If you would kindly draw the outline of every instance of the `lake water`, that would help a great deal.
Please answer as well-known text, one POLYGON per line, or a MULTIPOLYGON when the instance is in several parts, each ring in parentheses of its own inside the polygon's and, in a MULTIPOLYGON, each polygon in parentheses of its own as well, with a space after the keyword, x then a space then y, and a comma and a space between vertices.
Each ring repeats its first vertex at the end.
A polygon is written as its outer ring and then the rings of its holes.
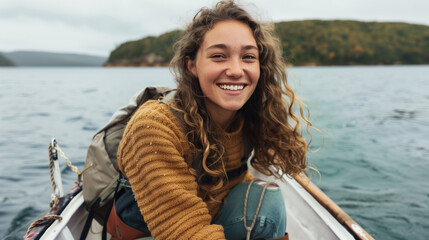
MULTIPOLYGON (((311 118, 315 126, 324 132, 324 143, 319 151, 309 154, 309 162, 321 172, 321 179, 316 174, 312 180, 357 222, 365 228, 375 239, 429 239, 429 66, 372 66, 368 67, 299 67, 289 68, 290 83, 311 110, 311 118)), ((175 86, 168 68, 0 68, 0 239, 21 239, 30 223, 48 211, 51 191, 48 166, 48 145, 52 137, 56 137, 60 146, 75 165, 81 169, 84 163, 88 145, 94 133, 106 123, 116 109, 128 103, 128 99, 141 89, 150 85, 175 86)), ((70 188, 76 176, 63 164, 63 181, 68 183, 64 189, 70 188)), ((320 134, 314 132, 314 149, 319 148, 322 142, 320 134)))

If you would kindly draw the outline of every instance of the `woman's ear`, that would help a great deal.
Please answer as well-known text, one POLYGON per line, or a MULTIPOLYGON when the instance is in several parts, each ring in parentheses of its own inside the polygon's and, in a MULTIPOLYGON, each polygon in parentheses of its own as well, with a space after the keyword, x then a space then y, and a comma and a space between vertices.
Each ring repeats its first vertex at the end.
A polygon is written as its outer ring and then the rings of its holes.
POLYGON ((186 59, 188 71, 190 71, 194 77, 197 77, 197 73, 196 69, 195 62, 193 59, 192 61, 188 55, 186 58, 186 59))

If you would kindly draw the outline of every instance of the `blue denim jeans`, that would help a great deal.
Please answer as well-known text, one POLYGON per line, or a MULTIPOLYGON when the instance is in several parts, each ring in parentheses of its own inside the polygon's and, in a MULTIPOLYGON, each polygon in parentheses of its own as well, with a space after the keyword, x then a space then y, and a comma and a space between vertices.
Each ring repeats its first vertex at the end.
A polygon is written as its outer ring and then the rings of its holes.
MULTIPOLYGON (((251 239, 260 238, 277 238, 285 236, 286 224, 286 212, 283 197, 279 188, 267 188, 265 192, 261 207, 257 217, 255 225, 251 232, 251 239)), ((249 183, 241 183, 232 189, 225 199, 218 214, 214 219, 212 223, 222 225, 227 239, 245 239, 247 232, 244 226, 244 202, 246 193, 249 183)), ((263 187, 257 183, 253 183, 250 189, 248 198, 246 218, 247 226, 251 226, 259 202, 263 187)))

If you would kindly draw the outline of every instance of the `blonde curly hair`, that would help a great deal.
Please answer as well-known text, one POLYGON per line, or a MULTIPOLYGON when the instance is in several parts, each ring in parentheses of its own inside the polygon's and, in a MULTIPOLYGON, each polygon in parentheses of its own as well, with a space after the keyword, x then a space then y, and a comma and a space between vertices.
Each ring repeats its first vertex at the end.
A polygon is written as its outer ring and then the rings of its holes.
POLYGON ((177 111, 181 112, 188 131, 187 135, 196 154, 202 155, 202 172, 198 174, 198 180, 205 176, 211 176, 211 184, 199 184, 202 191, 202 197, 213 201, 217 191, 228 181, 224 165, 225 151, 224 147, 220 142, 212 120, 204 104, 204 95, 196 78, 187 68, 187 61, 195 59, 207 31, 211 30, 216 23, 227 20, 235 20, 247 24, 252 31, 259 50, 260 78, 257 86, 252 96, 239 112, 244 119, 244 133, 254 149, 254 154, 250 161, 251 165, 257 170, 267 175, 274 175, 279 177, 283 174, 295 175, 300 173, 307 168, 306 153, 308 149, 308 145, 301 134, 302 121, 308 127, 312 125, 304 113, 305 106, 295 95, 292 89, 287 82, 286 66, 283 58, 279 40, 275 37, 273 24, 262 24, 253 19, 247 12, 233 1, 219 1, 213 9, 203 8, 195 15, 185 34, 175 45, 175 55, 170 64, 170 68, 175 75, 178 86, 174 101, 174 106, 177 111), (298 114, 294 113, 295 104, 299 110, 298 114))

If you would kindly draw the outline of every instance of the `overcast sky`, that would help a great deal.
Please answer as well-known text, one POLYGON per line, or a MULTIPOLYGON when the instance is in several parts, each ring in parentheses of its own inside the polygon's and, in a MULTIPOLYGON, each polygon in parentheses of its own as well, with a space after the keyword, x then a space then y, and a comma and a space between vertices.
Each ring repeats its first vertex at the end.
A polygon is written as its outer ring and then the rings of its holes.
MULTIPOLYGON (((213 6, 216 1, 210 0, 75 0, 68 1, 58 0, 0 0, 0 51, 6 52, 20 50, 36 50, 56 52, 82 53, 106 56, 120 44, 126 41, 139 39, 151 35, 155 36, 171 30, 183 28, 192 18, 195 13, 203 6, 213 6)), ((312 19, 345 19, 383 22, 387 21, 415 23, 429 25, 429 0, 409 0, 405 1, 385 0, 240 0, 241 4, 260 20, 277 22, 282 21, 312 19)))

